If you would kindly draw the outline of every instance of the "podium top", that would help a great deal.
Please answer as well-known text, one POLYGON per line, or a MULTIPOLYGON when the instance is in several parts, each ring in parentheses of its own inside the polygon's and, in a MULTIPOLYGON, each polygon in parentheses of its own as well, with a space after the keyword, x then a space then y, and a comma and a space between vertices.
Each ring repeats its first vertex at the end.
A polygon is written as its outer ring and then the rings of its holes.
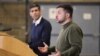
POLYGON ((26 43, 22 42, 21 41, 17 39, 12 36, 0 36, 0 56, 2 55, 3 56, 36 56, 36 55, 29 47, 26 43))
POLYGON ((4 32, 0 32, 0 36, 10 36, 10 35, 4 32))

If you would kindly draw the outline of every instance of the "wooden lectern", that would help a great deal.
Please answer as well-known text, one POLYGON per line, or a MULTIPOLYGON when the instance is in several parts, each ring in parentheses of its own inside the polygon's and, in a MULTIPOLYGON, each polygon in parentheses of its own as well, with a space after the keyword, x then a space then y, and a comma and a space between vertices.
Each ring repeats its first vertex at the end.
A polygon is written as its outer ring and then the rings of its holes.
POLYGON ((37 56, 29 47, 26 43, 22 42, 19 40, 15 38, 14 37, 7 34, 3 33, 0 32, 0 56, 37 56))

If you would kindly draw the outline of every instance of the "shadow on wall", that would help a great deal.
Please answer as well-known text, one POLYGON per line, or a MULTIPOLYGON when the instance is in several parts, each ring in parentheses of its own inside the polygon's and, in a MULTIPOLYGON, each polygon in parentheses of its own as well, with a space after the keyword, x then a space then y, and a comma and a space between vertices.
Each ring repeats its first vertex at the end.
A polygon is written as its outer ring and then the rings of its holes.
POLYGON ((2 24, 1 22, 0 24, 0 31, 11 31, 12 28, 2 24))

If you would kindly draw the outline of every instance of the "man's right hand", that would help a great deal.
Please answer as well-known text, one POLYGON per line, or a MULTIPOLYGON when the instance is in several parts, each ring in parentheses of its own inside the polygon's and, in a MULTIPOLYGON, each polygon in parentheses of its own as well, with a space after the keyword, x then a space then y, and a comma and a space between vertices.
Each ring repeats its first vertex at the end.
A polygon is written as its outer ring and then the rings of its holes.
POLYGON ((37 48, 41 51, 39 52, 46 53, 48 52, 48 45, 44 42, 43 41, 44 47, 39 47, 37 48))

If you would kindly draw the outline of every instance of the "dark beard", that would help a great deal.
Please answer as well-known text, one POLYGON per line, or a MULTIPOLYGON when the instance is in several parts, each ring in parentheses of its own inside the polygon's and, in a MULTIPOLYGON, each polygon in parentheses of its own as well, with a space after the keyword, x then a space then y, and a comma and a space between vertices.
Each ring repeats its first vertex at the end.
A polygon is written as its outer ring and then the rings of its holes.
POLYGON ((59 24, 63 23, 65 21, 58 21, 59 24))

